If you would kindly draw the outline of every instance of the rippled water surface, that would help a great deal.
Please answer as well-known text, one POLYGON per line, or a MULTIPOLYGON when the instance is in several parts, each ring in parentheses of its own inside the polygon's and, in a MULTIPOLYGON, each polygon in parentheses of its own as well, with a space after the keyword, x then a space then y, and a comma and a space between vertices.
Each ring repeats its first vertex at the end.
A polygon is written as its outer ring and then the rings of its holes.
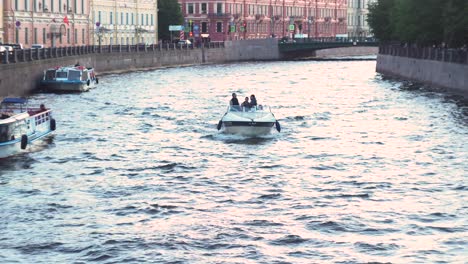
POLYGON ((452 97, 403 85, 399 81, 385 80, 375 72, 375 61, 318 62, 304 61, 199 66, 101 76, 99 87, 87 93, 70 95, 36 94, 29 99, 34 104, 44 103, 55 110, 58 131, 31 152, 0 161, 0 263, 7 263, 357 263, 368 262, 417 263, 465 263, 468 258, 467 178, 468 164, 468 133, 467 108, 452 97), (250 139, 219 134, 215 127, 224 112, 232 92, 237 92, 240 98, 254 93, 260 104, 269 104, 282 126, 281 134, 274 131, 267 137, 250 139))

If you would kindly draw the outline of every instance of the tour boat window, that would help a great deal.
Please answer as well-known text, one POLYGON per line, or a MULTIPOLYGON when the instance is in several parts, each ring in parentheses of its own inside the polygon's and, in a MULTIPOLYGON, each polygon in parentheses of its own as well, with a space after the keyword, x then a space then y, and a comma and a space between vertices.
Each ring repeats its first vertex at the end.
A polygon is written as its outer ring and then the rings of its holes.
POLYGON ((45 76, 45 80, 54 80, 55 78, 56 70, 47 70, 45 76))
POLYGON ((67 72, 65 71, 58 71, 56 74, 57 78, 67 78, 67 72))
POLYGON ((69 78, 67 79, 72 80, 80 80, 80 74, 81 76, 80 71, 74 71, 70 70, 69 73, 69 78))

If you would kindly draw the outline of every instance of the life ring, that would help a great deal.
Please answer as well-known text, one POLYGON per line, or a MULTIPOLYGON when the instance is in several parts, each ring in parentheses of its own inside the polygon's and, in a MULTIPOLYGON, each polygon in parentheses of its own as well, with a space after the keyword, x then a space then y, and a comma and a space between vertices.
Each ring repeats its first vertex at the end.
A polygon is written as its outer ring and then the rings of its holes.
POLYGON ((57 130, 56 129, 56 120, 55 119, 51 119, 50 122, 50 129, 53 131, 57 130))
POLYGON ((276 120, 275 124, 277 131, 280 132, 281 131, 281 127, 279 122, 277 121, 276 120))
POLYGON ((26 149, 28 142, 28 136, 26 135, 22 135, 21 138, 21 149, 26 149))
POLYGON ((222 126, 222 121, 220 120, 217 126, 217 130, 220 130, 222 126))
POLYGON ((88 78, 87 82, 87 86, 90 86, 90 80, 88 78))

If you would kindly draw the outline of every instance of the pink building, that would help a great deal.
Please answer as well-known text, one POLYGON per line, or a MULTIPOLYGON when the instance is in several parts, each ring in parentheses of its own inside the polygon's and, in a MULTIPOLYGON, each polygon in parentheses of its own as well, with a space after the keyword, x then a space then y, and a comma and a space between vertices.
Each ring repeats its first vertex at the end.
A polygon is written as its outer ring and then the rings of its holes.
POLYGON ((208 38, 212 41, 277 37, 333 37, 347 33, 346 19, 347 15, 347 0, 341 0, 179 0, 186 25, 193 31, 185 37, 197 39, 201 37, 208 38))
POLYGON ((3 16, 4 28, 3 41, 6 43, 15 43, 22 44, 24 48, 29 48, 33 44, 42 44, 46 47, 57 47, 81 45, 89 45, 89 33, 88 20, 90 11, 89 0, 0 0, 3 2, 4 10, 4 18, 3 16))

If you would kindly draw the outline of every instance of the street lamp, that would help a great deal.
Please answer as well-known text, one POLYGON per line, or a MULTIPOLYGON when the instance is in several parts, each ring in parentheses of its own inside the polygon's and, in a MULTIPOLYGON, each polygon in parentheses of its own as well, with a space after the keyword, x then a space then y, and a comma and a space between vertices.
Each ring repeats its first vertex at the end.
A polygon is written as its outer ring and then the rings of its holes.
POLYGON ((314 18, 313 16, 309 16, 308 19, 308 38, 310 38, 310 32, 311 24, 314 23, 314 18))

